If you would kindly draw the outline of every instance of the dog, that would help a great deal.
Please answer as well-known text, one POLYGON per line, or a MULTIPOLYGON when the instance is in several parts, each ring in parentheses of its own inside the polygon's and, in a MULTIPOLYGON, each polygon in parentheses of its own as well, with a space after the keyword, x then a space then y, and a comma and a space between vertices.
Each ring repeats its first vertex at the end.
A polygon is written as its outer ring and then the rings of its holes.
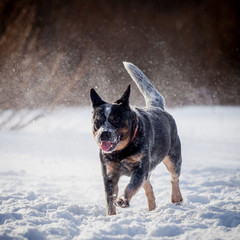
POLYGON ((138 87, 145 99, 146 105, 144 108, 130 107, 129 102, 130 90, 130 84, 120 99, 113 103, 109 103, 104 101, 93 88, 89 91, 93 109, 92 121, 93 127, 93 135, 100 149, 100 156, 106 199, 106 209, 107 215, 116 215, 116 207, 126 208, 130 206, 130 201, 136 192, 143 186, 148 202, 148 210, 151 211, 156 208, 155 197, 150 181, 150 177, 151 173, 160 162, 164 163, 171 175, 172 192, 171 201, 176 204, 180 204, 183 200, 179 187, 179 179, 182 161, 181 152, 181 145, 175 121, 171 115, 164 110, 165 101, 162 95, 157 91, 149 80, 140 69, 131 63, 123 62, 125 68, 138 87), (131 178, 123 193, 118 198, 118 184, 119 180, 122 175, 126 175, 131 178))

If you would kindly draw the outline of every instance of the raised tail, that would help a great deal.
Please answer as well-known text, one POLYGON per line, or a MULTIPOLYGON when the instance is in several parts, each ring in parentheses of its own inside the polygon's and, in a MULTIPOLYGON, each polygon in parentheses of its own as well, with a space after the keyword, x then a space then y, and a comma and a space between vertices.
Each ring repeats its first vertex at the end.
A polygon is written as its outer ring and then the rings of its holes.
POLYGON ((164 109, 165 102, 164 98, 155 88, 150 81, 143 73, 140 69, 131 63, 125 62, 123 62, 124 66, 131 77, 134 81, 138 87, 140 91, 143 95, 145 99, 146 105, 148 107, 152 106, 157 107, 164 109))

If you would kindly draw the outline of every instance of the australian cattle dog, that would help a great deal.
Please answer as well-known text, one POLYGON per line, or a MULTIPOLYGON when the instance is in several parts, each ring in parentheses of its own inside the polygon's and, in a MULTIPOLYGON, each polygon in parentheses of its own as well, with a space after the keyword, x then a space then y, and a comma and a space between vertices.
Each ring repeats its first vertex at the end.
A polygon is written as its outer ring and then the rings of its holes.
POLYGON ((104 102, 94 89, 91 89, 90 93, 93 109, 93 135, 100 149, 100 157, 106 197, 107 215, 112 215, 116 214, 116 207, 126 208, 130 206, 130 200, 142 185, 147 197, 149 211, 154 210, 156 206, 154 193, 150 181, 150 177, 151 173, 160 162, 164 163, 171 175, 172 193, 171 199, 173 203, 179 204, 183 201, 179 187, 179 179, 181 168, 182 159, 181 154, 181 145, 175 121, 171 115, 164 110, 164 98, 155 88, 141 70, 131 63, 123 62, 127 71, 136 84, 145 99, 146 107, 142 108, 134 107, 130 107, 129 103, 130 89, 130 84, 120 99, 113 103, 104 102), (130 176, 130 180, 122 195, 118 196, 118 184, 119 180, 122 175, 130 176))

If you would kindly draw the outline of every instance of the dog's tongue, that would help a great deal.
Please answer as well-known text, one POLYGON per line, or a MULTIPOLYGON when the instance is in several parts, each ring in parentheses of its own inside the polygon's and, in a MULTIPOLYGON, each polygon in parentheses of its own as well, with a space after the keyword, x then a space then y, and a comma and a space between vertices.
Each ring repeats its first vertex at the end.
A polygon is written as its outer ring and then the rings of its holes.
POLYGON ((112 143, 111 145, 111 142, 107 141, 103 141, 101 145, 101 149, 104 151, 108 151, 111 147, 112 143))

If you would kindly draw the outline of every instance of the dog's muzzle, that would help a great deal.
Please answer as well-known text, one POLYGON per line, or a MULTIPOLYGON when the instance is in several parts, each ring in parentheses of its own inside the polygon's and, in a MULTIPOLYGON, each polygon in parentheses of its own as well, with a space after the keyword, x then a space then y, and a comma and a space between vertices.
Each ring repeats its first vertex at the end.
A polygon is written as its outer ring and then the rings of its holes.
POLYGON ((102 150, 102 151, 107 152, 111 152, 115 149, 119 142, 119 139, 116 134, 111 131, 102 131, 98 138, 98 142, 102 150))

